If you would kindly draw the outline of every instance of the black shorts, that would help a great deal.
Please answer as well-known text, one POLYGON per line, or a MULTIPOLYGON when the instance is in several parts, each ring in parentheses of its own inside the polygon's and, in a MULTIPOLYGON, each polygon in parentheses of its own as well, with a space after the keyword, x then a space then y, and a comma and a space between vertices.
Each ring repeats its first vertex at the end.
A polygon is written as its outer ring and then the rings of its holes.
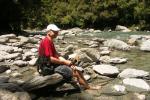
POLYGON ((72 69, 69 67, 65 65, 59 65, 59 66, 55 68, 54 72, 58 73, 62 75, 66 81, 70 81, 72 79, 73 75, 72 69))

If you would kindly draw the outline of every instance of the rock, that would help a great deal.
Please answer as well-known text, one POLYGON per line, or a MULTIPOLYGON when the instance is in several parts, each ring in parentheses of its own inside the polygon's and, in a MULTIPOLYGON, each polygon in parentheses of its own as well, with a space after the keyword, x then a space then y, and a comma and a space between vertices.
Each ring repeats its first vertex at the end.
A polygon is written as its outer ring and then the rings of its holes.
POLYGON ((126 90, 125 86, 121 85, 114 85, 113 88, 118 92, 123 92, 121 93, 125 92, 125 88, 126 90))
POLYGON ((130 39, 141 40, 142 39, 142 35, 130 35, 129 37, 130 39))
POLYGON ((21 53, 23 52, 23 49, 22 48, 14 47, 13 46, 14 52, 18 53, 16 52, 21 53))
POLYGON ((4 90, 0 89, 0 100, 31 100, 30 95, 26 92, 16 92, 14 93, 8 90, 4 90))
POLYGON ((108 51, 104 50, 106 51, 101 51, 100 54, 103 55, 108 55, 112 52, 108 50, 106 50, 108 51))
POLYGON ((12 46, 9 46, 0 44, 0 51, 4 51, 10 53, 12 53, 14 50, 12 46))
POLYGON ((33 59, 29 61, 29 65, 34 66, 35 65, 38 58, 33 58, 33 59))
POLYGON ((127 94, 127 92, 125 86, 121 85, 108 85, 110 84, 106 85, 102 88, 102 94, 104 94, 110 96, 119 96, 127 94))
POLYGON ((131 38, 128 40, 128 44, 134 46, 132 45, 137 45, 138 43, 137 44, 137 39, 133 38, 131 38))
POLYGON ((6 35, 1 35, 0 38, 12 38, 10 39, 16 38, 16 35, 14 34, 4 34, 6 35))
POLYGON ((6 44, 4 43, 8 42, 9 39, 7 38, 0 38, 0 44, 6 44))
POLYGON ((22 57, 23 56, 19 53, 12 53, 14 54, 9 54, 4 56, 4 59, 14 59, 18 57, 22 57))
POLYGON ((140 47, 140 50, 145 51, 150 51, 150 40, 147 40, 143 42, 142 43, 140 47))
POLYGON ((18 37, 20 40, 20 42, 25 43, 29 42, 29 38, 24 36, 18 36, 18 37))
POLYGON ((106 40, 103 38, 98 38, 96 37, 91 40, 94 41, 95 41, 99 43, 100 44, 101 44, 106 40))
POLYGON ((14 43, 18 42, 18 39, 9 39, 8 43, 9 42, 10 43, 14 43))
POLYGON ((124 26, 118 25, 117 25, 115 30, 117 31, 126 32, 131 32, 131 30, 124 26))
POLYGON ((106 46, 117 49, 122 50, 130 50, 130 46, 126 43, 120 40, 114 39, 108 39, 110 40, 104 41, 104 46, 106 46))
POLYGON ((122 78, 130 78, 143 77, 141 78, 148 76, 149 76, 149 72, 148 72, 141 70, 140 70, 129 68, 125 69, 118 75, 118 76, 122 78))
POLYGON ((13 64, 21 67, 26 66, 28 63, 26 61, 18 60, 16 61, 14 61, 13 64))
POLYGON ((99 42, 95 41, 92 41, 88 42, 88 44, 90 48, 94 48, 99 46, 99 42))
POLYGON ((99 47, 99 45, 97 44, 92 44, 88 47, 93 48, 99 47))
POLYGON ((138 97, 136 98, 139 100, 146 100, 146 96, 142 94, 136 93, 133 94, 138 97))
POLYGON ((53 85, 58 83, 62 81, 63 77, 63 76, 57 73, 54 74, 45 76, 36 76, 31 79, 30 79, 22 84, 21 87, 26 90, 29 91, 41 88, 49 85, 53 85))
POLYGON ((101 33, 103 31, 99 30, 94 30, 94 33, 101 33))
POLYGON ((79 52, 78 56, 79 54, 79 60, 83 62, 93 62, 93 61, 86 53, 82 53, 80 54, 79 52))
POLYGON ((118 68, 114 66, 103 64, 101 65, 93 65, 93 70, 97 72, 102 75, 111 76, 117 75, 119 72, 118 68))
POLYGON ((23 91, 23 90, 18 84, 14 83, 0 83, 0 89, 4 89, 8 90, 12 92, 19 91, 23 91))
POLYGON ((13 71, 9 69, 10 70, 8 70, 4 73, 9 74, 13 71))
POLYGON ((10 76, 5 76, 7 75, 3 76, 0 76, 0 84, 3 83, 8 83, 9 77, 10 76))
POLYGON ((2 73, 9 69, 9 68, 11 68, 6 65, 0 65, 0 73, 2 73))
MULTIPOLYGON (((129 85, 129 88, 127 87, 128 90, 133 91, 134 91, 134 89, 133 89, 135 87, 140 89, 140 91, 150 91, 150 87, 145 81, 141 79, 131 78, 127 78, 123 80, 123 84, 127 85, 128 87, 129 85), (133 88, 132 88, 132 87, 133 87, 133 88)), ((137 90, 135 90, 135 91, 136 91, 137 90)))
POLYGON ((91 48, 81 48, 83 49, 79 49, 74 52, 77 53, 79 55, 79 59, 81 56, 82 59, 82 56, 80 55, 84 54, 82 55, 86 55, 87 58, 93 61, 97 61, 100 57, 100 52, 98 50, 91 48))
POLYGON ((101 61, 99 62, 105 63, 109 63, 111 58, 109 57, 111 56, 101 56, 99 60, 101 61))
POLYGON ((26 57, 30 57, 35 55, 35 53, 28 51, 29 52, 25 52, 24 56, 26 57))
POLYGON ((100 47, 99 49, 102 51, 109 51, 109 47, 100 47))
POLYGON ((128 62, 127 61, 127 59, 126 58, 122 58, 114 57, 116 58, 112 58, 108 61, 111 63, 116 64, 120 64, 128 62))
POLYGON ((22 76, 22 74, 18 72, 15 72, 10 75, 13 77, 17 77, 22 76))
POLYGON ((39 50, 37 48, 33 48, 32 47, 31 52, 35 53, 39 50))
POLYGON ((77 53, 73 53, 73 54, 68 55, 68 59, 74 59, 79 55, 77 53))
POLYGON ((86 74, 87 75, 84 75, 85 80, 87 80, 87 81, 91 79, 91 76, 86 74))
POLYGON ((73 53, 73 52, 75 49, 73 45, 71 45, 67 46, 64 50, 66 52, 68 52, 73 53))

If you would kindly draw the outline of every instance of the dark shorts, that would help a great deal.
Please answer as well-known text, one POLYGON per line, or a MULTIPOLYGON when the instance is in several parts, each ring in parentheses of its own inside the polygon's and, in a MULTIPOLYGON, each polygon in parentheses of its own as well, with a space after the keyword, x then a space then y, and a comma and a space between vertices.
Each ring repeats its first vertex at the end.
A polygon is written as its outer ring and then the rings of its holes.
POLYGON ((72 69, 69 67, 65 65, 59 65, 59 66, 55 68, 54 72, 61 74, 64 78, 65 80, 70 81, 71 80, 73 76, 72 69))

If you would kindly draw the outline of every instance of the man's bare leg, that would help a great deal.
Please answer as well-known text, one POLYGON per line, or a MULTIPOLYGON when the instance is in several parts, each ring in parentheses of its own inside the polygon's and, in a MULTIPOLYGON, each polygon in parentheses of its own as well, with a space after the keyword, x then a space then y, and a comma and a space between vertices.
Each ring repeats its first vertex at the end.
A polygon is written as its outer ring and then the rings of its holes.
POLYGON ((86 80, 85 79, 82 73, 83 72, 77 71, 79 70, 74 70, 73 73, 74 77, 76 77, 78 82, 79 82, 79 84, 83 86, 84 89, 88 89, 97 90, 101 88, 101 86, 90 86, 86 80))
POLYGON ((82 85, 85 89, 89 89, 91 87, 89 85, 83 76, 82 72, 78 71, 79 70, 74 70, 73 73, 73 77, 74 75, 77 79, 77 80, 81 86, 82 85))

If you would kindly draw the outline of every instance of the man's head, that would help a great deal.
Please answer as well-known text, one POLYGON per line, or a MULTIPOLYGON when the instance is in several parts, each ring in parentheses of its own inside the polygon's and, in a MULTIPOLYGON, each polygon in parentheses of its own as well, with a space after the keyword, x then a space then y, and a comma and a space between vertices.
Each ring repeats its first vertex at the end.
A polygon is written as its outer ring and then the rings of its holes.
POLYGON ((60 28, 59 28, 54 24, 49 24, 46 29, 47 35, 53 38, 56 38, 60 30, 60 28))

